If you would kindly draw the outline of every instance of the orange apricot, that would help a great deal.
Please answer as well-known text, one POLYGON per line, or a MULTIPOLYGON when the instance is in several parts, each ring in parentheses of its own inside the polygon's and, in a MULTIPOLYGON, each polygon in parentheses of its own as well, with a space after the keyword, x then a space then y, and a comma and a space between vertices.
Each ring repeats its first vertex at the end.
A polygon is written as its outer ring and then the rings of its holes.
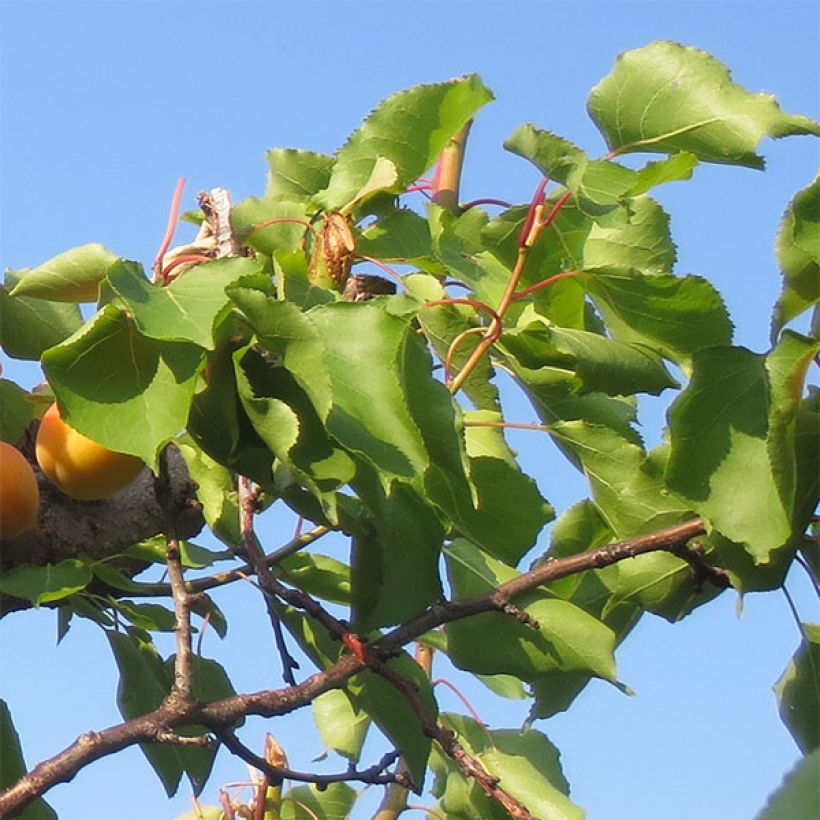
POLYGON ((36 457, 41 469, 56 486, 66 495, 77 500, 96 500, 111 497, 132 482, 142 470, 144 463, 135 456, 112 451, 80 433, 63 420, 56 402, 46 412, 41 422, 36 441, 36 457))
POLYGON ((0 539, 13 538, 34 527, 39 509, 39 489, 33 469, 22 453, 9 443, 0 441, 0 539))

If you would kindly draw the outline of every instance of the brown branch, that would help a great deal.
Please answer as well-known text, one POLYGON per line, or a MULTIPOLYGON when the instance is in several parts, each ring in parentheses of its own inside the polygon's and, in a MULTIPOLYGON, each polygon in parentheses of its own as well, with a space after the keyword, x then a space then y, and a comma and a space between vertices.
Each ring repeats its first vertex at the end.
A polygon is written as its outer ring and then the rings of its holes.
MULTIPOLYGON (((107 559, 122 552, 134 544, 164 532, 166 515, 156 499, 152 473, 146 468, 128 488, 110 498, 98 501, 77 501, 62 494, 35 466, 42 500, 38 521, 35 529, 16 538, 2 541, 2 571, 22 565, 42 566, 82 556, 95 560, 107 559)), ((195 536, 205 526, 201 506, 196 496, 196 486, 190 478, 183 458, 175 446, 168 449, 168 467, 172 508, 178 536, 183 539, 195 536)), ((0 593, 0 617, 10 612, 32 608, 31 602, 0 593)), ((117 559, 113 565, 129 577, 143 570, 147 563, 128 559, 117 559)), ((28 436, 32 441, 37 432, 35 423, 30 429, 28 436)), ((58 601, 52 605, 57 606, 64 602, 58 601)))
POLYGON ((432 201, 445 209, 455 213, 459 212, 458 203, 461 176, 467 139, 473 120, 469 120, 458 133, 453 136, 440 155, 433 184, 432 201))
POLYGON ((167 542, 166 562, 176 617, 175 629, 177 650, 175 660, 175 669, 173 693, 184 701, 191 701, 193 697, 193 661, 191 615, 191 607, 195 599, 186 591, 179 539, 176 534, 176 529, 173 513, 172 498, 167 455, 164 450, 160 456, 159 471, 155 481, 155 493, 159 504, 166 516, 165 530, 167 542))
MULTIPOLYGON (((215 732, 225 731, 243 717, 254 715, 269 718, 286 714, 310 703, 323 692, 343 687, 349 678, 370 665, 356 654, 346 653, 332 666, 296 685, 283 689, 236 695, 207 704, 191 705, 168 700, 158 709, 148 714, 98 732, 87 733, 66 749, 40 764, 0 795, 0 817, 20 810, 56 784, 69 781, 85 766, 95 760, 135 744, 155 741, 158 732, 191 723, 203 725, 215 732)), ((393 655, 411 640, 440 625, 482 612, 501 609, 513 599, 542 585, 579 572, 600 568, 653 551, 671 551, 705 532, 705 523, 698 518, 657 532, 565 557, 549 560, 536 569, 523 574, 485 594, 432 607, 368 646, 368 653, 381 659, 393 655)), ((459 754, 465 767, 469 768, 471 762, 462 756, 458 745, 442 736, 453 754, 459 754)), ((286 588, 274 580, 276 585, 293 596, 289 604, 303 594, 286 588)))
MULTIPOLYGON (((239 494, 242 548, 245 555, 264 589, 271 589, 275 580, 272 571, 266 562, 265 557, 254 531, 254 518, 258 502, 258 495, 253 491, 250 478, 239 476, 239 494)), ((274 635, 275 644, 281 660, 283 680, 292 686, 297 683, 292 670, 300 668, 298 663, 288 650, 280 619, 273 602, 269 597, 265 595, 265 602, 274 635)))
POLYGON ((343 773, 331 774, 321 774, 297 771, 285 766, 273 766, 264 758, 255 753, 241 742, 232 731, 226 730, 218 734, 219 741, 238 757, 261 772, 273 787, 279 786, 285 780, 309 783, 326 786, 332 783, 357 781, 362 783, 376 785, 395 783, 398 776, 385 771, 398 759, 399 753, 394 750, 388 753, 376 764, 363 770, 353 768, 343 773))

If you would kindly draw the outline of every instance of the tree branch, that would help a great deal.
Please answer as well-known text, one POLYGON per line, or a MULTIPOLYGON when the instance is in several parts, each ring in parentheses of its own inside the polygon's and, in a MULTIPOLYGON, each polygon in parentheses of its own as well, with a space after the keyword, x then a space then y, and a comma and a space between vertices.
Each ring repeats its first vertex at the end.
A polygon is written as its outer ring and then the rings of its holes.
MULTIPOLYGON (((191 723, 200 724, 217 733, 231 727, 242 717, 254 715, 269 718, 289 713, 310 703, 323 692, 343 687, 348 679, 369 666, 364 658, 347 652, 332 666, 289 688, 236 695, 206 704, 184 704, 167 699, 160 708, 148 714, 97 732, 87 733, 66 749, 39 765, 0 795, 0 817, 20 810, 56 784, 69 781, 85 766, 95 760, 137 743, 156 741, 160 731, 191 723)), ((698 518, 657 532, 565 557, 552 559, 483 595, 434 606, 367 646, 368 654, 383 659, 392 656, 411 640, 440 625, 482 612, 501 609, 513 599, 542 585, 579 572, 601 568, 640 555, 659 550, 672 551, 705 532, 704 520, 698 518)), ((298 591, 288 589, 273 578, 274 594, 286 593, 288 603, 297 606, 306 596, 298 591)), ((459 748, 442 737, 452 753, 458 755, 466 768, 472 765, 459 748)), ((329 619, 342 629, 343 625, 312 602, 329 619)))

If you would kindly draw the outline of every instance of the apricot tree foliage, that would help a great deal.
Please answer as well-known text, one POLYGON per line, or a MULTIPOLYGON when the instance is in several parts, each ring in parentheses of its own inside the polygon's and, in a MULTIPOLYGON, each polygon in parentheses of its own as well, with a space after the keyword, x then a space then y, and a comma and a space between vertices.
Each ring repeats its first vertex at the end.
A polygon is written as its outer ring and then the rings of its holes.
MULTIPOLYGON (((53 395, 69 425, 109 449, 139 457, 151 469, 111 500, 68 500, 41 475, 42 504, 37 529, 3 543, 2 611, 55 606, 63 635, 75 618, 91 619, 105 632, 119 670, 122 723, 90 733, 27 772, 10 713, 3 707, 2 815, 53 817, 41 796, 95 760, 138 743, 170 796, 185 776, 199 793, 221 745, 261 771, 251 806, 201 807, 200 817, 345 817, 354 808, 356 782, 385 785, 379 818, 399 816, 410 793, 430 786, 445 817, 581 817, 541 721, 568 708, 592 678, 620 686, 613 652, 647 611, 675 622, 731 587, 747 593, 778 589, 795 561, 816 579, 817 546, 811 535, 818 483, 818 394, 804 384, 820 343, 787 326, 818 302, 817 180, 795 195, 775 241, 784 284, 772 317, 772 348, 763 355, 732 344, 733 325, 718 289, 705 277, 678 274, 669 218, 650 193, 657 185, 688 180, 700 162, 762 168, 761 138, 820 134, 817 122, 783 112, 772 97, 745 91, 709 54, 663 41, 624 54, 589 96, 588 109, 606 144, 600 159, 535 124, 517 128, 503 145, 542 175, 529 203, 461 202, 458 186, 471 123, 493 95, 477 75, 409 89, 379 105, 334 156, 292 148, 270 150, 267 192, 234 205, 221 187, 200 195, 199 208, 182 216, 201 226, 194 242, 171 248, 183 186, 177 188, 169 231, 150 272, 97 243, 70 250, 33 269, 8 273, 0 299, 3 350, 11 357, 40 361, 48 387, 33 394, 2 380, 2 437, 30 456, 38 418, 53 395), (255 693, 236 693, 229 670, 195 648, 194 632, 229 628, 218 606, 220 587, 252 578, 247 595, 264 595, 286 685, 255 693), (311 703, 323 742, 350 764, 339 776, 293 771, 275 741, 256 751, 241 741, 243 718, 280 716, 311 703), (530 697, 530 719, 524 728, 485 727, 475 716, 440 712, 430 673, 437 652, 499 694, 530 697), (529 426, 553 468, 582 471, 590 498, 556 513, 505 441, 508 426, 529 426), (648 451, 637 430, 639 395, 670 396, 664 443, 648 451), (299 534, 278 544, 261 543, 254 521, 273 505, 289 507, 304 524, 299 534), (494 375, 500 369, 511 376, 530 400, 538 425, 507 417, 494 375), (321 553, 321 539, 333 531, 350 539, 348 563, 321 553), (380 761, 360 760, 364 740, 380 732, 388 750, 380 761), (189 541, 206 525, 226 549, 210 551, 189 541), (550 522, 550 550, 533 564, 525 558, 550 522), (177 652, 163 658, 152 636, 174 630, 177 652), (297 669, 294 653, 314 664, 312 675, 297 669), (77 304, 97 303, 86 321, 77 304), (164 564, 167 581, 150 573, 164 564)), ((809 799, 817 760, 818 628, 806 623, 803 642, 778 688, 783 717, 803 751, 814 756, 774 801, 809 799)))

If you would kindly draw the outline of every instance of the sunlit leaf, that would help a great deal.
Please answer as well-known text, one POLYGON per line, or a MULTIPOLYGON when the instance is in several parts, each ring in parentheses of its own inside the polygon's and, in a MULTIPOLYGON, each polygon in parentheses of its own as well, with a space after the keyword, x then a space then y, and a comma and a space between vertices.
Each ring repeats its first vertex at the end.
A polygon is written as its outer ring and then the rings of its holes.
POLYGON ((609 148, 619 153, 642 151, 673 153, 686 150, 702 161, 730 163, 762 169, 764 160, 754 152, 763 136, 782 137, 800 134, 819 134, 820 126, 808 118, 783 113, 772 95, 751 93, 732 81, 729 70, 719 61, 704 51, 667 41, 658 41, 620 55, 613 71, 594 88, 588 102, 589 113, 606 138, 609 148))

